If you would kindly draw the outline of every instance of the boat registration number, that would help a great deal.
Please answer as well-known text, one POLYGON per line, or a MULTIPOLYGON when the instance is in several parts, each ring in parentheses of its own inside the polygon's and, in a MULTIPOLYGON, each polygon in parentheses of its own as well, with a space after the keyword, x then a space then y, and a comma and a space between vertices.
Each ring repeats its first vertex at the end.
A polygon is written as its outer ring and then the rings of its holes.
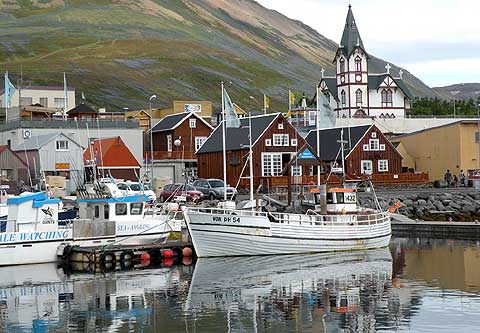
POLYGON ((239 223, 241 222, 240 217, 231 216, 212 216, 212 221, 216 223, 239 223))

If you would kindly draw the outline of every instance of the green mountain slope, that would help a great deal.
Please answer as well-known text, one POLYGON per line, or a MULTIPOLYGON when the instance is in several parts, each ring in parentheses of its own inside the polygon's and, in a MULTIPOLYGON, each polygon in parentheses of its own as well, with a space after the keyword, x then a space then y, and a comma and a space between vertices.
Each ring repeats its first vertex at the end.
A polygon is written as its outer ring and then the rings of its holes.
POLYGON ((436 87, 432 90, 439 92, 448 94, 450 99, 461 99, 465 100, 472 99, 480 103, 480 83, 461 83, 443 87, 436 87))
MULTIPOLYGON (((158 96, 155 106, 168 105, 175 99, 205 99, 220 102, 220 81, 226 82, 231 98, 246 108, 260 109, 263 93, 272 97, 272 108, 283 111, 286 107, 288 89, 313 94, 315 85, 319 80, 321 67, 333 72, 332 59, 338 45, 307 26, 261 6, 252 0, 20 0, 0 0, 0 70, 8 70, 16 81, 22 69, 24 83, 58 85, 64 84, 62 72, 66 72, 69 85, 84 93, 88 101, 98 106, 107 106, 110 110, 126 108, 135 109, 148 107, 148 98, 152 93, 158 96)), ((404 78, 414 94, 422 96, 436 96, 435 92, 407 72, 404 78)), ((375 66, 383 68, 383 62, 379 61, 375 66)))

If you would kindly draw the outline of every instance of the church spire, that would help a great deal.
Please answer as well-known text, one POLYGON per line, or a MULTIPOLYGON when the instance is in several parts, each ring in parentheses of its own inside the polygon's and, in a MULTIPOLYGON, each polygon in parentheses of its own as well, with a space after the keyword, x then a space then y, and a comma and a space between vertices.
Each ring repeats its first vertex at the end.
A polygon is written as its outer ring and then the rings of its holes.
POLYGON ((347 16, 345 26, 340 44, 340 47, 345 56, 349 57, 355 48, 356 47, 360 47, 364 49, 363 43, 356 25, 355 21, 351 7, 350 3, 347 16))

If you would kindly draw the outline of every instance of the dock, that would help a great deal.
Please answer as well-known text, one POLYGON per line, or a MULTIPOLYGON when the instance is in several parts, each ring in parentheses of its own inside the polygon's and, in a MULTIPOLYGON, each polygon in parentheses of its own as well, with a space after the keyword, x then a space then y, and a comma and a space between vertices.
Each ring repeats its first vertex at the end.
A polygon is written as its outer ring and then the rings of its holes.
POLYGON ((406 218, 408 220, 392 220, 392 233, 394 236, 405 237, 418 237, 450 239, 480 240, 480 223, 472 222, 457 222, 417 221, 406 218))

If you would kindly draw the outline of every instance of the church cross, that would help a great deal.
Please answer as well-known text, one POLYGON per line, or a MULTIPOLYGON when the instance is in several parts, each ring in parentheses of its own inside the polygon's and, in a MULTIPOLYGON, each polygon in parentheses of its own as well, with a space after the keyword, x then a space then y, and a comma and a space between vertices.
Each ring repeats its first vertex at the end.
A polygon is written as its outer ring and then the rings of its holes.
POLYGON ((403 71, 401 68, 399 72, 400 79, 403 79, 403 71))
POLYGON ((387 64, 385 67, 387 70, 387 74, 390 74, 391 65, 388 63, 387 64))
POLYGON ((321 69, 321 77, 324 78, 324 73, 325 71, 323 67, 321 69))

